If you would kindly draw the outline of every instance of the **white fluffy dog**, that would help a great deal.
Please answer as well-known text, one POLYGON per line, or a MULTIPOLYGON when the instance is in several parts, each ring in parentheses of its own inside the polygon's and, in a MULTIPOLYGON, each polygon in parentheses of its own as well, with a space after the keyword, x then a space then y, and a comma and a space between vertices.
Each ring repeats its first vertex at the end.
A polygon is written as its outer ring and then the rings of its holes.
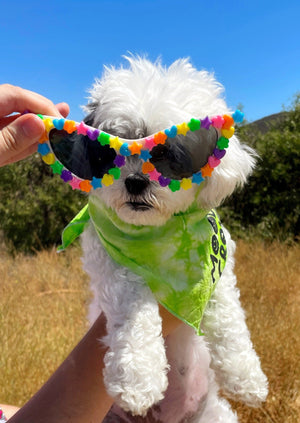
MULTIPOLYGON (((261 369, 259 360, 252 346, 233 271, 235 245, 224 228, 227 248, 227 262, 221 277, 205 310, 200 327, 205 336, 198 336, 190 326, 183 324, 164 340, 162 336, 162 323, 157 302, 149 287, 140 276, 114 262, 101 244, 92 223, 85 230, 82 238, 84 268, 90 276, 94 297, 90 309, 91 322, 103 310, 107 319, 107 336, 102 340, 108 348, 105 358, 104 380, 108 392, 122 409, 115 412, 122 416, 123 410, 132 414, 145 416, 152 406, 152 416, 163 423, 196 422, 237 422, 237 417, 226 400, 218 396, 219 388, 228 396, 238 398, 249 405, 256 406, 267 397, 267 380, 261 369)), ((178 60, 168 68, 163 67, 160 62, 154 64, 143 58, 130 57, 128 68, 107 68, 102 78, 96 81, 90 92, 91 100, 85 109, 88 114, 85 120, 88 124, 114 135, 129 139, 141 138, 190 119, 230 113, 222 96, 223 88, 209 72, 195 70, 188 60, 178 60)), ((195 201, 201 209, 209 210, 217 206, 237 187, 244 183, 254 166, 254 153, 232 136, 226 155, 210 177, 205 178, 201 191, 195 183, 191 189, 173 192, 167 187, 161 187, 157 182, 148 180, 140 186, 141 160, 133 155, 121 169, 121 177, 112 185, 95 190, 94 194, 107 208, 112 209, 123 222, 135 225, 162 226, 175 214, 186 211, 195 201)))

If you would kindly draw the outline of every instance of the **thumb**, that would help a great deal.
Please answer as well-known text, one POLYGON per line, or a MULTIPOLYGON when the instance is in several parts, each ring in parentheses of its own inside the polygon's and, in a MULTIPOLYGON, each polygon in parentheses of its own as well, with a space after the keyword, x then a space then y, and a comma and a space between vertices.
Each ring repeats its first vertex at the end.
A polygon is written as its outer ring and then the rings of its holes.
POLYGON ((33 147, 39 140, 45 130, 42 120, 37 116, 31 114, 27 114, 19 117, 3 128, 0 132, 0 165, 16 161, 26 156, 26 151, 31 151, 33 147))

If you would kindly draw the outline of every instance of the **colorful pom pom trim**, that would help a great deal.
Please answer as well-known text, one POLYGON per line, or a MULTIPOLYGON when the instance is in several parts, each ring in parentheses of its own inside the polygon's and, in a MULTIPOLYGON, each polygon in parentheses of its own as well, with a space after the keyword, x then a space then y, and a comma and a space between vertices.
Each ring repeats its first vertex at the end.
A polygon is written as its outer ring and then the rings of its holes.
POLYGON ((60 175, 61 179, 69 184, 72 188, 88 192, 106 186, 112 185, 115 180, 119 179, 121 173, 120 168, 125 165, 127 156, 138 155, 143 161, 142 172, 148 175, 151 181, 156 181, 161 187, 167 187, 174 192, 182 189, 186 190, 191 188, 193 184, 200 185, 206 177, 211 177, 213 171, 220 163, 225 154, 229 144, 229 138, 233 136, 235 130, 234 123, 239 123, 243 121, 244 114, 237 109, 232 115, 219 115, 209 118, 208 116, 203 119, 192 119, 188 122, 173 126, 148 137, 137 140, 128 140, 122 139, 86 125, 84 122, 77 123, 71 120, 61 118, 61 119, 38 115, 43 120, 45 127, 45 132, 39 141, 38 151, 41 155, 44 162, 52 167, 53 173, 60 175), (193 174, 190 178, 184 178, 180 180, 176 180, 165 177, 158 172, 150 161, 151 157, 151 150, 159 144, 164 144, 167 138, 172 138, 180 134, 185 135, 190 131, 195 131, 201 128, 209 129, 212 126, 217 129, 219 136, 216 146, 206 165, 198 172, 193 174), (115 167, 111 168, 102 178, 97 178, 93 177, 92 181, 88 180, 83 180, 74 175, 57 160, 51 149, 49 142, 49 132, 54 128, 60 130, 64 130, 71 135, 75 130, 79 134, 88 136, 91 141, 99 142, 102 146, 108 145, 116 151, 116 156, 114 162, 115 167))

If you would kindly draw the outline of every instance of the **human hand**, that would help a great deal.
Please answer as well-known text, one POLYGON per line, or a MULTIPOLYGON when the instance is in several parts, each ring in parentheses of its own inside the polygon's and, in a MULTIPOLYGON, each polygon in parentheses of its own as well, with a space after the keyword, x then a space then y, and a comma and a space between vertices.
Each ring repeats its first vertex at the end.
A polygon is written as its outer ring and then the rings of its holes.
POLYGON ((36 93, 8 84, 0 85, 0 166, 8 164, 22 159, 33 153, 37 150, 38 141, 44 132, 44 125, 41 119, 32 113, 39 113, 53 116, 66 117, 69 112, 69 106, 65 103, 60 103, 56 105, 46 98, 36 93), (22 115, 27 110, 33 112, 22 115), (15 112, 17 114, 10 115, 15 112))
MULTIPOLYGON (((73 423, 79 423, 88 417, 89 422, 101 422, 106 415, 113 403, 113 399, 107 394, 102 376, 104 365, 104 356, 106 352, 106 348, 98 341, 107 335, 106 328, 106 319, 102 313, 84 337, 48 381, 22 409, 8 421, 12 423, 51 423, 54 421, 57 423, 65 423, 67 420, 73 423)), ((162 318, 163 332, 164 336, 166 336, 176 329, 181 322, 162 307, 160 307, 160 313, 162 318)), ((142 417, 136 417, 137 421, 142 422, 142 417)))

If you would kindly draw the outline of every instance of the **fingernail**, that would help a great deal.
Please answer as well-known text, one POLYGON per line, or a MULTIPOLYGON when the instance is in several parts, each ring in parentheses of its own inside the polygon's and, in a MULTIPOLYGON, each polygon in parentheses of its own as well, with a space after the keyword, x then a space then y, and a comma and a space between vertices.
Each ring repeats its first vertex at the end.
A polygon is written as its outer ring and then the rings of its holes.
POLYGON ((43 126, 42 122, 40 118, 36 116, 31 116, 25 120, 22 124, 22 129, 25 135, 29 138, 36 138, 43 134, 43 126))

